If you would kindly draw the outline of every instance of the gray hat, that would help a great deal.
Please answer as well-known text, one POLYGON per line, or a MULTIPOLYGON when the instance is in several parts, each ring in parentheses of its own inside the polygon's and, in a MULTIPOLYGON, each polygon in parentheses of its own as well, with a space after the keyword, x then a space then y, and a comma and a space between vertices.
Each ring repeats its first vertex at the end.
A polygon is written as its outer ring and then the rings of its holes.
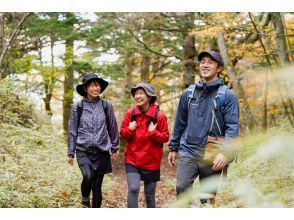
POLYGON ((145 82, 140 82, 138 83, 134 86, 131 88, 132 97, 133 96, 134 98, 136 90, 140 88, 144 89, 144 90, 148 96, 152 97, 150 101, 152 103, 154 103, 156 101, 157 97, 155 89, 153 86, 145 82))
POLYGON ((101 88, 101 93, 105 90, 108 85, 108 82, 101 78, 95 73, 91 73, 86 75, 82 78, 82 84, 77 85, 76 89, 77 91, 80 95, 85 97, 86 96, 86 92, 85 92, 84 88, 86 85, 88 83, 92 81, 97 81, 99 84, 101 88))
POLYGON ((198 56, 198 61, 202 61, 200 60, 206 55, 207 55, 213 58, 220 66, 224 66, 224 62, 221 55, 218 53, 214 51, 205 51, 201 52, 198 56))

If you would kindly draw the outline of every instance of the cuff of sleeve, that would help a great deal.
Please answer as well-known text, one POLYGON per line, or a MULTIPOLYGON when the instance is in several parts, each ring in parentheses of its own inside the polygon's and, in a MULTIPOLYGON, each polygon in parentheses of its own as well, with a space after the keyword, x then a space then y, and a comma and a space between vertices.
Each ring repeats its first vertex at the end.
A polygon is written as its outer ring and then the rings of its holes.
POLYGON ((113 148, 112 150, 111 148, 111 153, 116 153, 118 150, 118 148, 113 148))
POLYGON ((155 130, 153 131, 148 131, 147 134, 148 137, 152 137, 157 131, 155 130))
POLYGON ((128 128, 127 131, 127 135, 129 136, 133 136, 135 131, 134 129, 133 131, 128 128))
POLYGON ((169 152, 178 152, 178 149, 173 148, 169 148, 169 152))
POLYGON ((74 154, 69 153, 68 156, 69 157, 70 157, 74 158, 74 154))

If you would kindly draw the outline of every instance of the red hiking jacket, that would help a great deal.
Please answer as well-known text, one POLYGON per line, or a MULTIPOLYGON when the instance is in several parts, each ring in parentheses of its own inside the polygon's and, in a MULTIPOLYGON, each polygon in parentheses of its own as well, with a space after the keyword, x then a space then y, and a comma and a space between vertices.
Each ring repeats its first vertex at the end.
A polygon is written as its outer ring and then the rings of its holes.
POLYGON ((135 109, 136 121, 138 125, 136 129, 132 132, 129 128, 129 124, 131 120, 132 110, 134 109, 129 109, 126 113, 122 122, 120 134, 127 142, 125 149, 124 159, 126 164, 130 164, 140 169, 149 170, 159 170, 162 156, 162 144, 167 142, 169 139, 169 134, 167 120, 166 116, 160 111, 158 112, 157 119, 157 126, 155 131, 149 132, 147 123, 151 120, 155 113, 158 104, 154 103, 145 114, 141 113, 137 105, 135 109))

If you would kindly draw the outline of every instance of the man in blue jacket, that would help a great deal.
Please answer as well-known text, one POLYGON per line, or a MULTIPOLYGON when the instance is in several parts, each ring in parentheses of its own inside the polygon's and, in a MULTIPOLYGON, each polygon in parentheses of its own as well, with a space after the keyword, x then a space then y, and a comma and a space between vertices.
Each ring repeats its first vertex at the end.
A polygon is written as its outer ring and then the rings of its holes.
MULTIPOLYGON (((224 65, 223 60, 220 54, 214 51, 204 51, 199 54, 198 59, 200 63, 200 70, 201 80, 197 83, 192 85, 183 92, 179 104, 174 124, 173 133, 169 146, 170 152, 168 156, 168 163, 172 168, 175 164, 177 153, 179 156, 179 161, 177 173, 177 179, 176 190, 177 196, 192 186, 195 179, 199 176, 200 184, 206 178, 215 176, 219 179, 222 172, 231 160, 228 151, 221 149, 210 164, 204 163, 205 149, 208 137, 222 138, 224 140, 222 149, 226 149, 230 142, 238 136, 239 128, 239 110, 238 101, 236 95, 224 85, 223 81, 219 77, 224 65)), ((205 203, 209 202, 213 205, 215 196, 217 191, 217 184, 211 192, 212 196, 208 198, 202 198, 200 202, 205 203)))

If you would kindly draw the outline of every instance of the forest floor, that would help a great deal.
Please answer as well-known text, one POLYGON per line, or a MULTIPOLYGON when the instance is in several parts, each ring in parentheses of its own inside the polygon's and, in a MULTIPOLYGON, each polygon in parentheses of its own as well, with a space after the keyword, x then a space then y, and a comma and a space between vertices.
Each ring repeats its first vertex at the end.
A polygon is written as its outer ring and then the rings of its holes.
MULTIPOLYGON (((113 189, 106 192, 103 197, 103 207, 126 207, 127 199, 128 188, 126 179, 125 168, 123 160, 123 156, 121 156, 115 161, 113 161, 113 172, 107 175, 109 179, 113 186, 113 189)), ((165 153, 162 160, 161 167, 161 180, 157 182, 156 193, 156 207, 167 207, 169 203, 175 201, 176 173, 176 167, 170 168, 167 162, 167 153, 165 153)), ((139 197, 139 207, 146 207, 144 195, 144 190, 143 192, 144 186, 142 181, 141 181, 139 197)))

